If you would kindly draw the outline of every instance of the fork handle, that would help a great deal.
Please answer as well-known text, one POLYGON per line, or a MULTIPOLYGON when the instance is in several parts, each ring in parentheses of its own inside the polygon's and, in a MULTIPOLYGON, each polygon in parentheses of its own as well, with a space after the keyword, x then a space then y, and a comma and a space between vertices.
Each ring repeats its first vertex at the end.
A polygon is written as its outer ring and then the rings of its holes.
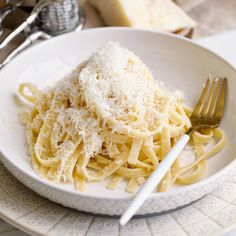
POLYGON ((157 169, 153 171, 153 172, 139 191, 134 199, 131 204, 122 216, 119 221, 122 226, 126 224, 131 218, 143 203, 153 191, 156 187, 161 181, 179 155, 186 145, 190 138, 190 136, 186 134, 184 134, 161 162, 157 168, 157 169))

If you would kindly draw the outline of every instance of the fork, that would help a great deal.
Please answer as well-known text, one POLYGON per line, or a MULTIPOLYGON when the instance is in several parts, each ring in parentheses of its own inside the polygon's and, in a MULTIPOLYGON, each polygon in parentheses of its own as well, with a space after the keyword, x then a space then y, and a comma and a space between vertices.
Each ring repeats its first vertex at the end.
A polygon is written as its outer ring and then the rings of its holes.
POLYGON ((159 165, 157 169, 153 172, 139 191, 134 199, 128 208, 122 216, 119 221, 121 225, 125 225, 132 217, 139 208, 156 187, 161 181, 181 152, 189 140, 194 131, 198 130, 202 128, 209 128, 213 129, 218 127, 223 116, 226 90, 227 78, 218 78, 210 79, 208 78, 205 84, 201 95, 190 117, 190 119, 192 126, 178 141, 159 165))

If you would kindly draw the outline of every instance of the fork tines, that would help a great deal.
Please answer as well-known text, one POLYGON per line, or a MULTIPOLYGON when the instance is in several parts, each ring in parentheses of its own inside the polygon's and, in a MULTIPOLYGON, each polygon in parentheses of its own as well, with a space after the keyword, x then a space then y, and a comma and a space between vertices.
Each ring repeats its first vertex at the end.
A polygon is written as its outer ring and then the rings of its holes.
POLYGON ((209 77, 206 82, 204 86, 204 88, 197 104, 192 114, 191 118, 194 119, 198 119, 200 118, 207 121, 215 123, 219 123, 223 115, 224 110, 225 98, 226 90, 227 78, 221 78, 217 77, 211 78, 209 77))

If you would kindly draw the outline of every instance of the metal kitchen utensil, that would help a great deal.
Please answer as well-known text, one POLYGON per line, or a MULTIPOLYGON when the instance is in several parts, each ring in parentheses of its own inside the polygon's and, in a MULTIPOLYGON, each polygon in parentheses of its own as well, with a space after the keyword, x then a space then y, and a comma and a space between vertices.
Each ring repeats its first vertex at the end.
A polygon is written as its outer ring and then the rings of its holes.
POLYGON ((2 49, 12 40, 19 34, 23 31, 27 32, 27 38, 20 46, 10 53, 0 66, 0 70, 4 66, 16 55, 34 42, 38 39, 49 39, 55 36, 76 30, 81 30, 85 22, 85 19, 82 11, 78 5, 77 0, 41 0, 35 7, 33 11, 26 21, 23 23, 4 40, 0 46, 0 49, 2 49), (30 29, 33 22, 36 26, 30 29))
POLYGON ((83 14, 80 8, 79 8, 77 0, 58 0, 56 1, 54 0, 54 3, 49 5, 46 7, 42 8, 42 11, 41 11, 39 16, 42 26, 41 25, 42 30, 53 36, 71 31, 79 27, 81 28, 83 26, 84 20, 83 14))
POLYGON ((31 34, 27 36, 26 40, 17 47, 17 48, 10 52, 3 62, 0 65, 0 69, 2 68, 14 58, 14 57, 36 41, 36 40, 41 39, 46 40, 44 39, 49 39, 52 37, 46 33, 42 31, 39 31, 36 27, 31 34))
POLYGON ((84 22, 84 18, 76 0, 42 0, 37 3, 29 17, 19 26, 10 34, 4 39, 0 45, 0 49, 2 49, 11 41, 18 35, 25 30, 30 31, 31 25, 36 24, 45 32, 53 36, 65 33, 74 30, 79 27, 81 28, 84 22))

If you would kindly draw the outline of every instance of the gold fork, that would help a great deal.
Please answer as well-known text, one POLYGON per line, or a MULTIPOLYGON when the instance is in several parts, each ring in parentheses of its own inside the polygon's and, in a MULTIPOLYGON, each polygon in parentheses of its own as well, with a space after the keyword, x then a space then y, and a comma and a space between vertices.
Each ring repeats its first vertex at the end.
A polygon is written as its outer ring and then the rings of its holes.
POLYGON ((220 124, 220 122, 223 116, 226 90, 227 78, 215 78, 213 79, 208 79, 205 84, 202 93, 196 106, 192 113, 190 118, 192 126, 178 141, 168 154, 162 161, 159 165, 157 169, 153 171, 153 172, 139 191, 134 199, 128 208, 125 212, 120 219, 120 224, 125 225, 131 218, 147 198, 151 194, 155 188, 161 181, 181 152, 189 140, 193 132, 201 128, 217 128, 220 124))
POLYGON ((227 78, 220 79, 222 78, 214 78, 212 82, 212 84, 209 78, 205 84, 201 95, 197 104, 194 109, 190 118, 192 126, 188 131, 186 134, 190 136, 194 131, 199 129, 202 128, 217 128, 220 124, 220 122, 223 116, 225 99, 227 78))

